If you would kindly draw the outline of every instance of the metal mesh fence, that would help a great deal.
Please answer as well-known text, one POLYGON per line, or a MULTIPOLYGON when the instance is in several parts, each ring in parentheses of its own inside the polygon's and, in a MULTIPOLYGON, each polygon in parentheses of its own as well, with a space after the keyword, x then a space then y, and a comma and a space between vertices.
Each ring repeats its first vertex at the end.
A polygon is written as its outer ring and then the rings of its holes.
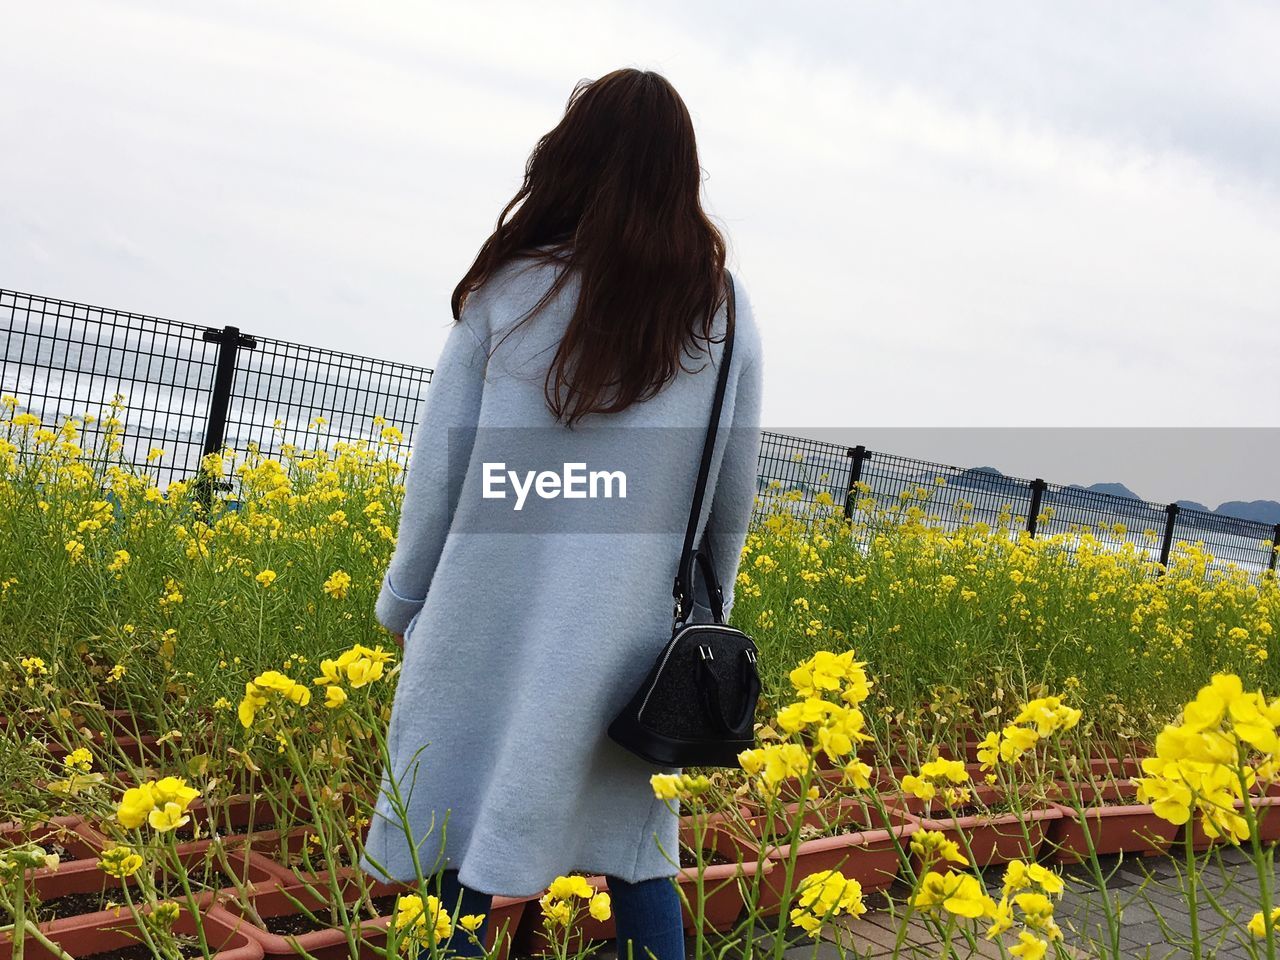
POLYGON ((234 449, 244 449, 253 442, 265 453, 276 454, 283 443, 299 448, 336 442, 378 441, 381 430, 375 419, 380 418, 403 432, 406 442, 400 449, 406 453, 432 371, 388 360, 375 359, 255 336, 252 348, 239 350, 226 421, 225 442, 234 449))
POLYGON ((1200 548, 1213 558, 1204 562, 1209 572, 1238 568, 1254 578, 1277 564, 1276 544, 1280 526, 1117 496, 1088 489, 1005 475, 986 468, 961 468, 854 447, 772 433, 763 434, 759 464, 757 515, 776 510, 807 518, 826 493, 835 509, 845 511, 851 536, 865 540, 876 526, 912 511, 931 524, 948 530, 975 523, 1007 529, 1011 537, 1026 531, 1039 536, 1066 534, 1074 546, 1089 541, 1092 549, 1110 551, 1130 550, 1152 561, 1174 562, 1187 547, 1200 548))
MULTIPOLYGON (((299 450, 359 440, 378 441, 383 425, 397 428, 404 437, 397 454, 405 460, 432 372, 426 368, 244 334, 234 327, 210 328, 0 289, 0 393, 17 397, 21 408, 49 424, 86 416, 82 446, 92 449, 107 416, 121 420, 122 459, 149 469, 160 485, 195 474, 204 451, 227 448, 277 454, 286 443, 299 450)), ((782 509, 804 517, 819 502, 846 513, 851 536, 865 535, 874 519, 918 510, 929 522, 949 528, 975 523, 1044 535, 1067 533, 1078 539, 1091 536, 1102 550, 1132 549, 1155 561, 1176 560, 1179 544, 1200 545, 1214 556, 1212 568, 1235 566, 1255 575, 1276 565, 1275 543, 1280 527, 976 469, 967 469, 767 431, 762 438, 758 470, 759 511, 782 509)))
POLYGON ((150 467, 164 483, 191 471, 198 463, 202 448, 218 348, 203 339, 204 328, 159 318, 0 290, 0 392, 18 398, 21 408, 40 417, 47 424, 57 424, 68 418, 86 418, 79 444, 89 450, 100 446, 103 421, 112 415, 111 401, 119 394, 126 404, 115 414, 123 423, 124 459, 144 465, 152 449, 164 449, 165 456, 150 467))
POLYGON ((119 458, 150 471, 160 486, 194 475, 204 452, 227 447, 244 453, 254 443, 265 453, 278 453, 284 443, 303 450, 340 441, 377 440, 381 431, 376 416, 402 432, 401 456, 406 459, 431 372, 425 368, 243 334, 234 328, 211 328, 0 289, 0 393, 18 398, 20 411, 32 413, 54 426, 69 418, 84 419, 82 447, 105 454, 95 440, 109 416, 121 421, 119 458))

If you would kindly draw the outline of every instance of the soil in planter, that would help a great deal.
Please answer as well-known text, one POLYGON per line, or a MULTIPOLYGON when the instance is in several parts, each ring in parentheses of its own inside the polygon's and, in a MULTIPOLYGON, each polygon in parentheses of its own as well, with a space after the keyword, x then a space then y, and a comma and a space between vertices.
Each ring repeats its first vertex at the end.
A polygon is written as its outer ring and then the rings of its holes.
MULTIPOLYGON (((122 897, 116 898, 117 890, 69 894, 33 905, 29 900, 26 908, 28 916, 41 923, 96 912, 120 905, 122 911, 127 911, 122 897)), ((0 906, 0 927, 13 923, 13 916, 5 909, 0 906)))
POLYGON ((987 807, 977 804, 966 804, 949 809, 946 808, 931 809, 927 817, 937 820, 958 819, 972 817, 982 817, 990 819, 1003 816, 1002 812, 994 811, 987 807))
MULTIPOLYGON (((713 850, 704 850, 702 863, 708 866, 730 864, 738 862, 730 860, 713 850)), ((698 862, 691 849, 682 847, 680 853, 680 867, 693 868, 697 866, 698 862)))
MULTIPOLYGON (((154 955, 149 946, 145 943, 140 942, 109 951, 86 955, 79 955, 78 960, 154 960, 154 955)), ((203 956, 202 952, 198 943, 187 943, 179 942, 178 946, 179 956, 185 960, 192 960, 203 956)))
MULTIPOLYGON (((311 918, 305 912, 264 918, 263 925, 270 933, 283 937, 296 936, 315 931, 331 929, 340 925, 340 920, 336 913, 331 916, 326 906, 319 906, 311 911, 311 918)), ((374 898, 370 902, 373 913, 363 903, 358 906, 353 903, 347 904, 347 914, 350 922, 354 924, 380 917, 390 916, 396 912, 397 895, 393 894, 374 898)))
POLYGON ((299 936, 306 933, 332 928, 337 922, 335 918, 328 917, 323 911, 313 911, 314 917, 309 917, 306 913, 301 913, 265 918, 262 924, 268 932, 282 937, 299 936))
MULTIPOLYGON (((218 863, 202 862, 186 867, 187 881, 194 894, 207 889, 220 889, 235 886, 239 880, 228 875, 218 863)), ((165 878, 157 887, 157 894, 160 899, 175 899, 180 900, 185 897, 181 879, 175 876, 165 878)))
MULTIPOLYGON (((309 852, 309 869, 313 871, 321 871, 329 869, 331 865, 337 867, 344 867, 351 866, 353 862, 348 848, 344 845, 333 850, 327 855, 321 849, 315 849, 309 852)), ((297 870, 307 870, 308 866, 300 852, 287 854, 284 858, 287 866, 297 870)))

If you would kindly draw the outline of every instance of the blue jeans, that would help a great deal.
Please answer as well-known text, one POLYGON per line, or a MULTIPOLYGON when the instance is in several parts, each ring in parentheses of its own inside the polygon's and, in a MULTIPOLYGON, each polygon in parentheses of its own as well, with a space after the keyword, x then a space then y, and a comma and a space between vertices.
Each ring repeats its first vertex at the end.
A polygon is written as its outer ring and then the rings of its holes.
MULTIPOLYGON (((685 960, 685 943, 680 898, 672 878, 662 877, 630 883, 616 877, 606 875, 617 934, 618 960, 648 960, 650 950, 656 960, 685 960)), ((456 915, 485 914, 485 920, 475 934, 480 944, 484 944, 488 933, 493 896, 463 887, 457 880, 457 869, 447 869, 439 873, 441 906, 453 916, 461 896, 461 906, 456 915)), ((470 941, 465 930, 458 929, 442 946, 456 956, 465 957, 481 956, 483 951, 470 941)), ((428 892, 437 892, 434 882, 428 880, 428 892)))

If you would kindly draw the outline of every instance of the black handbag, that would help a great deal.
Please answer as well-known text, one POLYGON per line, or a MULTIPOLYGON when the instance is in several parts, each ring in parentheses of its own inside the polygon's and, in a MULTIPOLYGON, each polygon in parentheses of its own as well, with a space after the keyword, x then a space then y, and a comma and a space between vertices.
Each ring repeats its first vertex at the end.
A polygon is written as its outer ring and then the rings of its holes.
POLYGON ((756 645, 746 633, 723 622, 723 593, 710 553, 693 545, 705 492, 732 354, 735 318, 733 277, 726 270, 728 287, 725 341, 695 489, 673 591, 675 601, 672 634, 641 686, 608 726, 609 737, 651 763, 674 767, 696 766, 737 767, 739 751, 755 748, 755 710, 760 691, 756 645), (714 623, 687 623, 694 601, 694 575, 701 571, 714 623))

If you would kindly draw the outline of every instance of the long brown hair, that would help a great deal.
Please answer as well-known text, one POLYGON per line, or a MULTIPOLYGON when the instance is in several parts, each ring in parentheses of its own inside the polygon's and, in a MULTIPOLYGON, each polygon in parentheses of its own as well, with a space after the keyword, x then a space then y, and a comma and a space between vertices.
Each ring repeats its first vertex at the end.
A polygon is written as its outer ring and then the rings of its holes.
POLYGON ((573 272, 582 279, 576 307, 546 375, 545 392, 550 411, 570 425, 588 414, 618 412, 657 393, 683 367, 682 352, 699 353, 698 341, 710 344, 712 319, 727 294, 724 282, 725 240, 701 208, 701 174, 691 116, 679 95, 664 76, 627 67, 575 85, 560 123, 540 139, 527 160, 522 186, 500 214, 495 229, 452 294, 452 313, 457 322, 467 297, 508 260, 526 257, 565 263, 554 284, 515 326, 524 323, 558 293, 573 272))

